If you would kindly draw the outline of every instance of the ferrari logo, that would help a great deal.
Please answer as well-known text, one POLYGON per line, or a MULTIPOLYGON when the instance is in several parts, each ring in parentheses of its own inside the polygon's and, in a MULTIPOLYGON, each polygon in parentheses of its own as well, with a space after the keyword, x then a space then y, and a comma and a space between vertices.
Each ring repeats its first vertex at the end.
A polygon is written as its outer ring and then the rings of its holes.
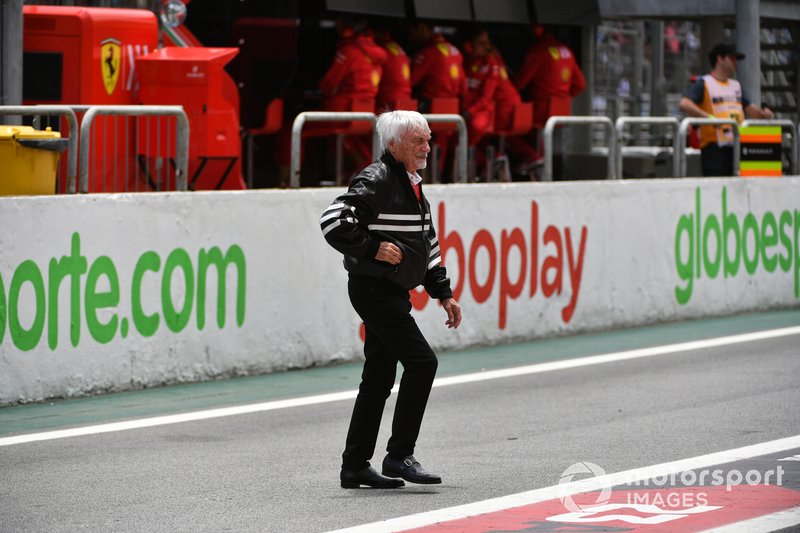
POLYGON ((449 73, 450 77, 454 80, 458 80, 460 77, 459 71, 457 66, 453 64, 453 65, 450 66, 449 73))
POLYGON ((120 73, 121 67, 121 50, 120 41, 110 38, 101 42, 101 69, 103 82, 108 95, 111 95, 115 90, 120 73))

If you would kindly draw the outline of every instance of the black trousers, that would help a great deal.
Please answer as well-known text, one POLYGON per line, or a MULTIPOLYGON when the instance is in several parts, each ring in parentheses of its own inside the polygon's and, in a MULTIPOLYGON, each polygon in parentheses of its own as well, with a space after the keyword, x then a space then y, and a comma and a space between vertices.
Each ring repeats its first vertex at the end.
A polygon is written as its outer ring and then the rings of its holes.
POLYGON ((362 378, 352 415, 343 456, 343 468, 354 470, 366 469, 374 452, 385 402, 394 384, 398 361, 403 365, 403 369, 387 451, 391 457, 400 459, 413 453, 438 363, 435 355, 410 314, 411 306, 408 291, 390 281, 362 276, 351 275, 348 284, 349 297, 354 308, 364 322, 366 335, 364 349, 366 359, 363 367, 362 378))
POLYGON ((714 143, 710 143, 701 149, 701 164, 704 177, 713 177, 717 176, 728 177, 733 177, 733 145, 720 146, 714 143))

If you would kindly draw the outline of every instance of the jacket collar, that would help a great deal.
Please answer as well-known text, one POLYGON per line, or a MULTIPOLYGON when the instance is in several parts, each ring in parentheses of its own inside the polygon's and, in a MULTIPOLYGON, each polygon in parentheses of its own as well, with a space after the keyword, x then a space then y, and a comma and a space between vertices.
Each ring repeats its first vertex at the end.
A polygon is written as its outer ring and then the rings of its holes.
POLYGON ((404 164, 395 159, 391 153, 386 149, 380 159, 387 165, 387 167, 395 173, 403 177, 407 177, 407 172, 405 168, 404 164))
MULTIPOLYGON (((417 199, 412 187, 408 174, 404 164, 396 160, 388 150, 385 150, 380 159, 383 162, 402 184, 401 185, 416 203, 417 199)), ((422 183, 420 183, 420 191, 422 191, 422 183)), ((422 204, 424 210, 424 201, 422 204)))

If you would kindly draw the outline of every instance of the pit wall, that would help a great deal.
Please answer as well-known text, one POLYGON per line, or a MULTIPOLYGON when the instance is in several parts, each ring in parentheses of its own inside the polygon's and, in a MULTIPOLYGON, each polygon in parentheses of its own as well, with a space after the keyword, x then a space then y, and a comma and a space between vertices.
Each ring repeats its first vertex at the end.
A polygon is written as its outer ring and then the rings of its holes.
MULTIPOLYGON (((0 403, 13 403, 297 368, 357 358, 362 348, 360 321, 348 302, 341 256, 325 243, 317 220, 341 189, 2 198, 0 209, 0 403)), ((434 348, 441 350, 762 309, 797 307, 800 301, 800 177, 777 179, 685 179, 539 184, 426 186, 444 259, 465 316, 457 332, 444 327, 445 312, 421 291, 411 291, 415 317, 434 348)))

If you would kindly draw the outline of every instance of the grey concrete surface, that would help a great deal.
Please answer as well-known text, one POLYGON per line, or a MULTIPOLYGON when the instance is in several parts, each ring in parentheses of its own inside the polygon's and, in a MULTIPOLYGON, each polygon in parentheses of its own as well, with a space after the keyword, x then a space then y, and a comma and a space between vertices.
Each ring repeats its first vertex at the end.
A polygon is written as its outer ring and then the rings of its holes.
MULTIPOLYGON (((438 486, 407 486, 396 491, 339 489, 338 481, 339 458, 353 401, 346 401, 146 429, 10 446, 0 448, 0 531, 227 531, 318 532, 482 500, 557 484, 561 473, 574 462, 589 461, 616 472, 800 434, 800 341, 795 336, 685 353, 434 389, 416 455, 423 465, 441 474, 445 482, 438 486)), ((376 464, 382 459, 393 405, 390 400, 376 453, 376 464)))

